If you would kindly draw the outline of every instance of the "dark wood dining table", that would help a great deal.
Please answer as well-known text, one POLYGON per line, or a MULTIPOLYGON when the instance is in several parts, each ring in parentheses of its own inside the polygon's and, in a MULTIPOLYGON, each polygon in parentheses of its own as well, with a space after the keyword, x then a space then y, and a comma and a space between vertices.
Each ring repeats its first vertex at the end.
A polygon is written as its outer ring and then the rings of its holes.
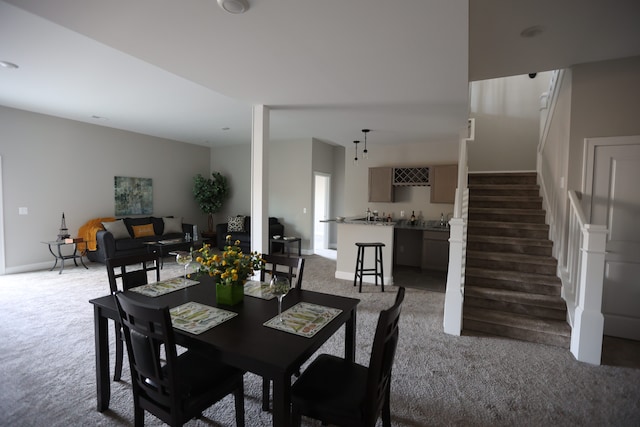
MULTIPOLYGON (((277 299, 267 300, 245 295, 243 302, 234 306, 216 305, 215 286, 208 276, 198 278, 199 284, 156 297, 150 297, 134 292, 126 291, 132 298, 149 305, 174 307, 192 301, 238 313, 238 315, 200 334, 196 335, 175 329, 176 343, 182 346, 214 355, 222 362, 271 380, 273 384, 272 418, 274 426, 290 426, 290 395, 292 374, 320 348, 341 326, 345 325, 344 346, 345 358, 351 361, 355 359, 356 315, 358 299, 345 297, 305 290, 292 289, 283 300, 283 311, 300 302, 306 302, 342 310, 342 312, 310 338, 308 338, 262 325, 277 315, 277 299)), ((108 295, 88 301, 94 306, 95 346, 97 398, 97 410, 103 412, 109 408, 110 395, 108 319, 117 319, 118 315, 113 295, 108 295)))

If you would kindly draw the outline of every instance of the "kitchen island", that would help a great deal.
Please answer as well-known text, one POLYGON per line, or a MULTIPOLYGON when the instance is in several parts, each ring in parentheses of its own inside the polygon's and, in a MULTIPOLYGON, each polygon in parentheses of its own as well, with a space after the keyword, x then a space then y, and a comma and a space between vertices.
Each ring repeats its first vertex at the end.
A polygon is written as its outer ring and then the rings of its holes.
MULTIPOLYGON (((348 219, 343 222, 337 222, 338 227, 337 240, 337 256, 335 277, 339 279, 350 280, 354 279, 357 252, 356 242, 384 242, 383 255, 384 283, 391 286, 394 282, 393 275, 394 265, 420 268, 424 270, 434 270, 446 272, 448 266, 449 246, 449 228, 447 223, 443 225, 438 221, 420 221, 411 226, 408 221, 402 220, 398 222, 367 221, 362 219, 348 219)), ((374 267, 374 250, 369 248, 365 253, 365 268, 374 267)), ((375 276, 364 276, 363 282, 375 283, 375 276)))
MULTIPOLYGON (((393 285, 393 264, 394 222, 386 222, 378 221, 376 222, 357 219, 343 221, 338 223, 337 242, 337 256, 335 277, 339 279, 349 280, 353 281, 354 279, 357 251, 356 243, 360 242, 365 243, 379 242, 386 244, 382 251, 383 255, 384 285, 393 285)), ((369 268, 374 266, 374 250, 371 248, 365 251, 364 267, 369 268)), ((376 282, 374 276, 363 276, 363 282, 370 283, 376 282)))

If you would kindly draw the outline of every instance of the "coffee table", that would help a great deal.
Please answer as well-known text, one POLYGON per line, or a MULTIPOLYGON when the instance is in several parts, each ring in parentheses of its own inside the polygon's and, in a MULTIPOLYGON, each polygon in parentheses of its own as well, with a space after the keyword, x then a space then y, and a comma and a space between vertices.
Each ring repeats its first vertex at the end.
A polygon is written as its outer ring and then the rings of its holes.
POLYGON ((149 252, 157 251, 160 256, 160 268, 163 268, 163 258, 172 252, 177 251, 188 251, 192 249, 199 249, 203 244, 202 240, 192 241, 194 240, 186 240, 182 237, 177 239, 171 239, 147 242, 145 243, 149 252))

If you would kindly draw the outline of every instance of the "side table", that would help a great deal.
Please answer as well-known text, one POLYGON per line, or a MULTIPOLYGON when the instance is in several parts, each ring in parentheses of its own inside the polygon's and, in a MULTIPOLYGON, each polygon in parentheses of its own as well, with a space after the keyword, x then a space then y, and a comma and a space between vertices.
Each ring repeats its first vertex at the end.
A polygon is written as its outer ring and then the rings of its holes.
POLYGON ((52 267, 49 271, 52 271, 57 265, 59 259, 61 261, 61 265, 59 273, 60 274, 63 272, 65 264, 64 265, 65 260, 72 259, 74 262, 75 266, 79 266, 77 260, 79 259, 82 265, 87 269, 88 269, 83 260, 84 251, 78 254, 77 249, 77 243, 80 243, 80 239, 73 239, 73 242, 57 241, 42 241, 41 243, 48 245, 48 249, 55 259, 54 265, 52 267), (62 253, 62 247, 68 245, 73 245, 73 253, 66 255, 62 253))
POLYGON ((284 245, 283 254, 286 249, 287 256, 290 257, 291 255, 291 245, 295 243, 297 244, 297 253, 299 258, 301 255, 301 237, 285 237, 278 239, 270 239, 269 252, 271 255, 273 247, 273 243, 279 243, 284 245))

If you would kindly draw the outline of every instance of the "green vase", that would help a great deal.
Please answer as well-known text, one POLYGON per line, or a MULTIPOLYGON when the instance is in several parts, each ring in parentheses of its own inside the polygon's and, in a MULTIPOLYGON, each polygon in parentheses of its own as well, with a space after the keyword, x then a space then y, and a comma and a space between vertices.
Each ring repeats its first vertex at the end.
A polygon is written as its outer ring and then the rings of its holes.
POLYGON ((244 293, 244 288, 243 284, 226 286, 218 283, 216 283, 216 301, 218 304, 229 305, 235 305, 240 303, 243 301, 244 293))

